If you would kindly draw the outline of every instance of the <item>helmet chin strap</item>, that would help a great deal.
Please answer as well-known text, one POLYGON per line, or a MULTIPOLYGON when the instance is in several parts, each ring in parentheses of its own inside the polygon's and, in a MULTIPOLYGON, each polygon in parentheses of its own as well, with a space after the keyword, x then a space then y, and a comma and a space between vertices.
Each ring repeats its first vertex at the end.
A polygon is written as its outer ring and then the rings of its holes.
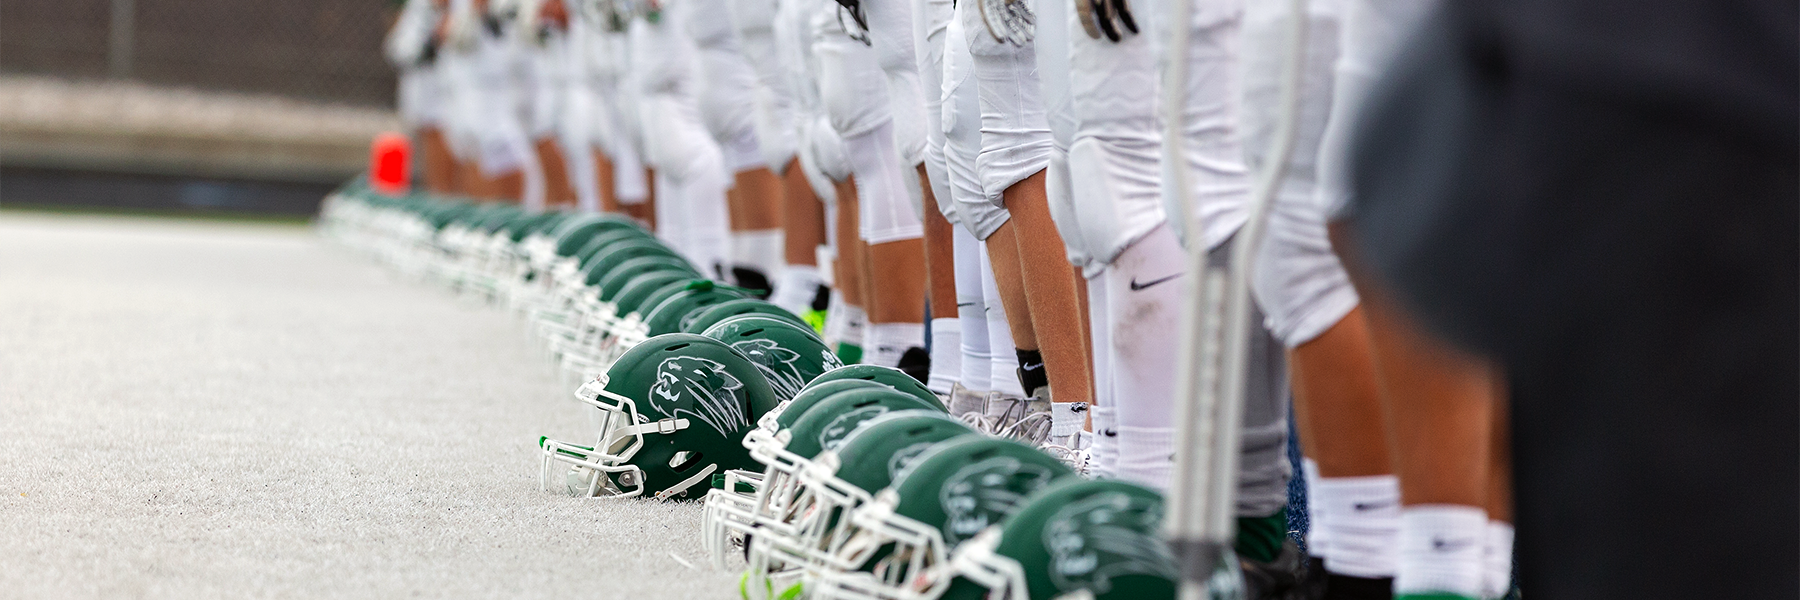
POLYGON ((665 501, 674 496, 685 493, 688 489, 700 482, 709 478, 718 468, 717 463, 709 464, 694 475, 654 495, 653 498, 658 501, 665 501))

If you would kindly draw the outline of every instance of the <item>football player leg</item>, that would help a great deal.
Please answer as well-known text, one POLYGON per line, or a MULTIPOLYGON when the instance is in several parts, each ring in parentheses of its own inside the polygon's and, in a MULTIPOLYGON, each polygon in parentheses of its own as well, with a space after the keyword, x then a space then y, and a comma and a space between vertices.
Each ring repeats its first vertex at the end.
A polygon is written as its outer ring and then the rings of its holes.
POLYGON ((1010 218, 998 198, 990 197, 982 187, 977 161, 981 148, 979 94, 971 73, 971 61, 961 23, 953 14, 931 20, 943 19, 940 113, 945 173, 948 205, 945 214, 956 214, 953 248, 956 260, 957 296, 963 343, 961 389, 953 393, 952 408, 959 416, 973 415, 977 421, 984 420, 989 396, 1022 397, 1016 374, 1017 360, 1004 310, 999 303, 993 272, 983 241, 1010 218))
POLYGON ((1012 319, 1019 351, 1021 385, 1048 413, 1049 387, 1059 390, 1056 401, 1088 403, 1092 387, 1076 278, 1064 259, 1066 249, 1049 214, 1044 183, 1052 140, 1039 97, 1042 92, 1035 71, 1035 56, 1029 42, 997 40, 979 9, 959 7, 980 97, 982 121, 982 151, 978 159, 984 185, 989 194, 999 193, 1012 219, 986 240, 1012 319))
MULTIPOLYGON (((1071 70, 1066 7, 1046 3, 1038 10, 1033 45, 1047 121, 1051 132, 1052 146, 1045 172, 1046 203, 1050 216, 1064 244, 1065 255, 1075 277, 1080 323, 1081 345, 1088 353, 1090 374, 1097 374, 1099 369, 1110 365, 1098 358, 1100 347, 1095 345, 1095 337, 1110 337, 1109 331, 1096 331, 1095 324, 1105 322, 1104 317, 1096 321, 1092 305, 1094 296, 1104 291, 1090 287, 1101 283, 1089 279, 1098 275, 1104 265, 1094 260, 1079 228, 1069 158, 1069 149, 1077 130, 1076 114, 1071 93, 1071 70)), ((1094 438, 1091 432, 1091 412, 1111 390, 1109 381, 1091 376, 1094 387, 1090 404, 1060 403, 1053 405, 1051 437, 1057 444, 1073 450, 1085 450, 1094 438)), ((1069 459, 1078 469, 1089 470, 1090 457, 1084 453, 1070 453, 1069 459)), ((1147 94, 1138 100, 1148 102, 1153 98, 1147 94)))
POLYGON ((689 20, 684 11, 696 8, 684 2, 666 5, 660 20, 635 22, 631 28, 633 68, 641 95, 645 131, 656 135, 646 135, 647 154, 656 168, 662 197, 656 208, 660 225, 657 232, 708 276, 718 278, 729 261, 729 242, 725 195, 729 181, 720 149, 704 125, 697 100, 692 94, 694 73, 690 67, 696 50, 681 26, 689 20))
MULTIPOLYGON (((1268 216, 1267 231, 1251 286, 1273 334, 1286 347, 1298 429, 1305 456, 1313 562, 1324 569, 1325 598, 1385 597, 1392 585, 1401 493, 1388 460, 1386 424, 1382 417, 1365 320, 1354 289, 1327 240, 1323 214, 1315 198, 1327 110, 1333 101, 1331 65, 1337 40, 1328 17, 1317 17, 1308 25, 1311 50, 1306 58, 1300 126, 1285 175, 1268 216)), ((1278 86, 1272 76, 1248 77, 1246 107, 1270 99, 1278 86)), ((1248 47, 1246 60, 1283 60, 1279 41, 1248 47)), ((1268 112, 1252 110, 1250 123, 1266 123, 1274 117, 1268 112)), ((1267 147, 1266 139, 1253 139, 1249 143, 1267 147)), ((1268 35, 1265 28, 1246 33, 1268 35)))
MULTIPOLYGON (((1278 82, 1279 63, 1254 63, 1249 60, 1284 55, 1253 54, 1251 49, 1240 49, 1240 30, 1249 19, 1241 2, 1222 0, 1198 3, 1186 24, 1159 22, 1158 27, 1188 27, 1188 46, 1164 50, 1186 53, 1185 89, 1180 93, 1183 128, 1179 133, 1183 149, 1176 162, 1164 161, 1165 178, 1177 166, 1192 176, 1192 205, 1167 209, 1168 214, 1188 215, 1188 221, 1170 220, 1186 229, 1186 242, 1206 248, 1209 264, 1224 264, 1231 259, 1233 237, 1245 221, 1249 194, 1249 172, 1255 169, 1261 154, 1271 148, 1273 101, 1245 99, 1255 77, 1278 82), (1248 73, 1242 89, 1233 73, 1248 73)), ((1242 560, 1248 591, 1257 597, 1280 596, 1296 585, 1303 558, 1286 538, 1286 488, 1292 473, 1286 457, 1288 390, 1283 351, 1264 326, 1259 310, 1253 302, 1246 330, 1230 334, 1247 336, 1244 410, 1236 506, 1237 532, 1234 546, 1242 560)), ((1289 168, 1290 174, 1311 169, 1307 167, 1289 168)), ((1177 195, 1165 194, 1165 205, 1177 195)))
POLYGON ((859 202, 854 176, 836 185, 835 228, 834 293, 841 302, 840 317, 827 317, 840 323, 836 329, 838 340, 837 353, 844 364, 857 364, 863 362, 867 325, 867 287, 863 256, 868 250, 858 234, 859 202))
MULTIPOLYGON (((1493 422, 1505 412, 1499 395, 1480 382, 1495 376, 1479 360, 1414 362, 1405 352, 1420 350, 1407 319, 1377 303, 1373 309, 1352 311, 1323 334, 1294 348, 1295 383, 1310 388, 1305 395, 1296 390, 1297 405, 1317 414, 1305 419, 1309 453, 1317 464, 1329 597, 1353 597, 1354 590, 1384 588, 1401 595, 1411 592, 1453 592, 1471 597, 1502 596, 1510 583, 1511 527, 1484 514, 1505 502, 1503 489, 1488 489, 1491 483, 1511 473, 1496 473, 1498 442, 1493 422), (1439 397, 1447 404, 1461 404, 1473 419, 1465 420, 1441 413, 1423 415, 1407 407, 1425 401, 1417 370, 1462 383, 1464 394, 1439 397), (1445 427, 1451 435, 1473 433, 1460 448, 1448 447, 1449 437, 1429 441, 1433 434, 1392 436, 1413 426, 1445 427), (1478 541, 1472 550, 1435 547, 1428 535, 1466 535, 1478 541), (1423 451, 1435 455, 1426 461, 1455 456, 1436 465, 1407 455, 1423 451), (1396 443, 1388 448, 1371 448, 1377 439, 1396 443), (1386 405, 1385 420, 1370 416, 1386 405), (1436 502, 1461 506, 1419 506, 1436 502), (1420 570, 1446 577, 1419 576, 1420 570)), ((1296 338, 1309 335, 1357 298, 1339 262, 1290 258, 1330 249, 1323 221, 1329 206, 1340 205, 1347 196, 1345 151, 1356 108, 1395 45, 1430 2, 1375 3, 1355 0, 1343 4, 1330 120, 1318 149, 1319 190, 1296 219, 1279 203, 1271 221, 1271 235, 1298 228, 1304 234, 1288 244, 1286 270, 1314 276, 1289 282, 1302 302, 1323 308, 1313 324, 1297 318, 1296 338), (1282 227, 1284 221, 1300 223, 1301 227, 1282 227)), ((1428 388, 1432 393, 1448 391, 1451 387, 1428 388)))
MULTIPOLYGON (((846 156, 855 175, 859 236, 865 253, 858 257, 864 265, 882 264, 882 277, 864 271, 865 298, 869 324, 863 345, 864 361, 896 367, 907 350, 923 346, 924 265, 922 244, 923 224, 909 197, 907 177, 911 176, 895 148, 893 107, 886 76, 873 49, 852 37, 842 21, 832 17, 814 21, 823 28, 814 49, 819 57, 821 90, 833 127, 842 138, 846 156)), ((835 15, 837 5, 825 7, 835 15)))

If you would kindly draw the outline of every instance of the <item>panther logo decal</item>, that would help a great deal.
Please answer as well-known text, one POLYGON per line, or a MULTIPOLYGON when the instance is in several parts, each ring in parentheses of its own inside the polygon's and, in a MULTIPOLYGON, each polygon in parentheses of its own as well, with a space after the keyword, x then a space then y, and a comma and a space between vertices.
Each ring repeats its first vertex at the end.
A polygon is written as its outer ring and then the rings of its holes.
POLYGON ((1014 457, 993 457, 964 466, 949 477, 940 491, 940 503, 947 517, 942 529, 946 543, 952 546, 979 533, 990 525, 997 524, 1017 510, 1024 496, 1050 483, 1055 474, 1043 465, 1027 464, 1014 457))
POLYGON ((890 481, 898 481, 902 472, 912 465, 918 457, 933 445, 937 443, 937 439, 932 441, 919 442, 900 449, 889 458, 887 465, 887 470, 890 481))
POLYGON ((876 404, 848 411, 834 417, 821 431, 819 439, 822 450, 833 450, 841 445, 848 436, 863 424, 889 411, 888 407, 876 404))
POLYGON ((789 399, 798 393, 810 379, 801 371, 802 367, 798 363, 800 356, 797 352, 778 346, 773 340, 761 339, 752 339, 734 342, 730 345, 751 360, 765 377, 778 399, 789 399))
POLYGON ((712 360, 694 357, 671 357, 663 361, 658 367, 656 379, 650 390, 650 404, 663 414, 673 416, 687 416, 705 423, 727 438, 749 426, 742 382, 725 370, 724 365, 712 360), (692 401, 684 403, 684 397, 692 401))
POLYGON ((1050 552, 1049 575, 1054 585, 1063 592, 1082 588, 1101 595, 1111 590, 1113 578, 1128 575, 1147 575, 1174 579, 1178 575, 1173 558, 1167 546, 1155 533, 1160 530, 1163 507, 1161 501, 1115 492, 1099 494, 1073 502, 1059 509, 1048 518, 1041 535, 1044 548, 1050 552))

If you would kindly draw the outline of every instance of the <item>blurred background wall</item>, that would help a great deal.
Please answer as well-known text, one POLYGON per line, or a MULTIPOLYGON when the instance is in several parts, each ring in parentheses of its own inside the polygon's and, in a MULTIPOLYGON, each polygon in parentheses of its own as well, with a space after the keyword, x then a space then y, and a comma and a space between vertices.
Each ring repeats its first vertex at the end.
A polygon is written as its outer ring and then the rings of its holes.
POLYGON ((6 0, 0 3, 0 206, 96 207, 310 214, 325 191, 362 168, 371 136, 399 126, 393 115, 394 73, 381 56, 380 45, 398 5, 387 0, 6 0))

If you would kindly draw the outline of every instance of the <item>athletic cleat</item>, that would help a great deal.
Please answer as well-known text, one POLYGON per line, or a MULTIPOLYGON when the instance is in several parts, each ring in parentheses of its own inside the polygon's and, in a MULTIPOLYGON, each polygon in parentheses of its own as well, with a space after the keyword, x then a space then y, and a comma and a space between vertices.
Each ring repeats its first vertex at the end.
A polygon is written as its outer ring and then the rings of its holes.
POLYGON ((1038 389, 1029 398, 1013 398, 994 393, 990 394, 985 410, 988 424, 987 430, 990 434, 1014 439, 1036 446, 1043 446, 1049 441, 1052 422, 1050 390, 1047 386, 1038 389))
POLYGON ((1305 594, 1308 587, 1302 584, 1308 580, 1308 562, 1293 540, 1284 540, 1281 550, 1274 560, 1265 563, 1241 556, 1239 558, 1243 570, 1244 600, 1306 600, 1310 597, 1305 594))

